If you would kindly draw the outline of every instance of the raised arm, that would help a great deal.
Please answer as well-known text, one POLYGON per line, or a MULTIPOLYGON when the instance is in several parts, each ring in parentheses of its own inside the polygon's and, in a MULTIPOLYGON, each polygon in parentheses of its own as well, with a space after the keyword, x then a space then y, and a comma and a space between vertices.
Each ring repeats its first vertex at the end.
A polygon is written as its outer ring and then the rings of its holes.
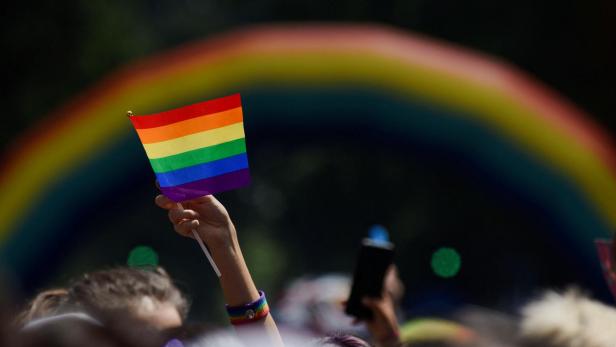
POLYGON ((155 200, 157 205, 167 210, 169 218, 177 232, 183 236, 193 238, 192 230, 196 230, 208 247, 216 264, 221 272, 220 283, 227 306, 231 316, 231 320, 240 336, 247 330, 264 333, 274 346, 282 346, 282 341, 274 320, 268 312, 269 308, 263 304, 263 299, 256 287, 243 257, 237 236, 236 230, 224 206, 211 195, 185 202, 181 206, 162 195, 158 195, 155 200))
POLYGON ((362 303, 373 312, 373 318, 365 322, 366 326, 372 337, 375 347, 397 347, 402 345, 399 333, 399 326, 396 315, 396 300, 402 296, 404 290, 403 286, 398 277, 396 267, 392 265, 388 270, 384 280, 382 297, 378 298, 364 297, 362 303))

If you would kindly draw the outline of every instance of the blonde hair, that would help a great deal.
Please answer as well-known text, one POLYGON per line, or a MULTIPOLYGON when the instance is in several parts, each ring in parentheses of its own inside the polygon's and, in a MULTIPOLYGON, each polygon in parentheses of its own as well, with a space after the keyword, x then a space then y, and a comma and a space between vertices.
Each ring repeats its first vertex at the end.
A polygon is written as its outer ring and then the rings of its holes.
POLYGON ((183 320, 187 317, 189 302, 182 292, 176 287, 171 278, 163 268, 159 267, 151 269, 140 269, 124 267, 118 267, 84 274, 69 285, 68 289, 56 288, 43 291, 36 296, 16 318, 15 323, 21 327, 33 320, 73 311, 84 311, 96 317, 100 315, 105 316, 110 313, 151 308, 153 305, 165 303, 172 305, 176 309, 183 320))
POLYGON ((552 344, 551 345, 567 347, 616 347, 616 309, 582 295, 578 290, 572 289, 562 294, 552 291, 545 293, 541 299, 533 302, 524 307, 522 311, 521 334, 523 340, 533 342, 542 340, 542 345, 552 344))
POLYGON ((27 304, 25 309, 16 317, 16 324, 19 326, 23 326, 27 323, 35 319, 47 317, 58 314, 63 306, 68 300, 68 291, 63 288, 54 288, 40 292, 36 297, 27 304))
POLYGON ((176 308, 183 321, 186 317, 189 309, 189 302, 180 290, 176 287, 171 278, 163 268, 159 267, 152 269, 142 269, 123 267, 118 267, 84 274, 81 278, 73 282, 68 292, 69 304, 74 307, 83 309, 95 316, 100 313, 111 312, 119 310, 136 310, 149 307, 159 303, 167 303, 176 308))

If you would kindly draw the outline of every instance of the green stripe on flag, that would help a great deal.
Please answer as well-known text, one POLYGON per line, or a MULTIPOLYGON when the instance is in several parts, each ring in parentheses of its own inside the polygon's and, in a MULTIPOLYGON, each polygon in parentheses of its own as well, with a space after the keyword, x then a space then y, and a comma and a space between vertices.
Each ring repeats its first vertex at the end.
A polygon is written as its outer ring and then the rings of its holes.
POLYGON ((209 162, 225 158, 246 152, 245 138, 239 139, 211 146, 201 148, 161 158, 154 159, 150 159, 151 165, 155 173, 162 173, 209 162))

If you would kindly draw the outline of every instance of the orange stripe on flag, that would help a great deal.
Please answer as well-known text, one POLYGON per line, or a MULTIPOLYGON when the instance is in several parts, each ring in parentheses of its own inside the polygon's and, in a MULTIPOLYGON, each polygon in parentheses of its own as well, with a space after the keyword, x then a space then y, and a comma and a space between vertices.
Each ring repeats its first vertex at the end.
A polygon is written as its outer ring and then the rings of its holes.
POLYGON ((140 139, 145 144, 155 143, 169 140, 188 135, 218 128, 241 122, 243 121, 242 108, 238 107, 233 109, 217 113, 204 115, 199 117, 186 120, 155 128, 136 129, 140 139))

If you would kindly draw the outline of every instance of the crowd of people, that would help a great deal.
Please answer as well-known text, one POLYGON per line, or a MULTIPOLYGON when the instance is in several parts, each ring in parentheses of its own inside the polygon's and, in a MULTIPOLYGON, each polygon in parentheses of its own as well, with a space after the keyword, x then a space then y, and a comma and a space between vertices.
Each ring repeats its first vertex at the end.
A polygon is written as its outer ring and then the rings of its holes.
POLYGON ((338 275, 312 279, 300 279, 293 284, 280 304, 270 308, 266 294, 256 286, 243 256, 235 227, 224 206, 212 196, 205 196, 179 205, 162 195, 155 198, 156 205, 166 210, 175 231, 183 236, 194 237, 193 230, 204 240, 221 274, 219 280, 231 328, 219 327, 210 324, 187 322, 190 302, 162 267, 141 268, 119 267, 86 273, 62 287, 45 290, 36 295, 18 315, 11 317, 1 314, 0 345, 21 347, 38 346, 56 346, 61 347, 84 346, 106 347, 119 346, 173 347, 192 346, 219 347, 223 346, 358 347, 430 346, 511 347, 616 347, 616 308, 591 299, 573 288, 560 293, 551 291, 521 308, 519 314, 514 316, 473 306, 462 310, 449 321, 438 319, 400 326, 399 304, 404 292, 395 267, 390 268, 384 281, 382 294, 378 297, 365 297, 362 302, 372 313, 372 319, 354 322, 343 314, 344 306, 335 304, 348 293, 349 279, 338 275), (292 303, 303 301, 299 308, 292 303))

